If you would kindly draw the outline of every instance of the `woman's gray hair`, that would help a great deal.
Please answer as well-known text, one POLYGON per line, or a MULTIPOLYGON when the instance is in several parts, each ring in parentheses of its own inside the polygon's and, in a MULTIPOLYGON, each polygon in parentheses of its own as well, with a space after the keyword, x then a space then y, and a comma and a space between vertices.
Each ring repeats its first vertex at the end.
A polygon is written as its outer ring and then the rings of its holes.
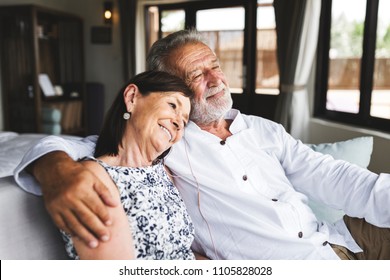
POLYGON ((161 39, 156 41, 152 46, 147 57, 146 62, 146 66, 148 70, 155 70, 167 72, 171 74, 175 74, 173 69, 168 63, 169 57, 172 52, 180 47, 189 43, 200 43, 207 44, 202 36, 199 32, 194 29, 188 29, 175 32, 161 39))

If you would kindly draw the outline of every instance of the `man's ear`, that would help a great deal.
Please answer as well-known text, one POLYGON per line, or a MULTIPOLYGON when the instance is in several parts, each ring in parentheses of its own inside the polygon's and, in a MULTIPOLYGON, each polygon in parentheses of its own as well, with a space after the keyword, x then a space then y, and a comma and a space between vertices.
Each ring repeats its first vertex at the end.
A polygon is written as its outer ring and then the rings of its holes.
POLYGON ((129 84, 124 91, 123 95, 126 106, 128 112, 131 112, 136 102, 138 94, 138 87, 134 84, 129 84))

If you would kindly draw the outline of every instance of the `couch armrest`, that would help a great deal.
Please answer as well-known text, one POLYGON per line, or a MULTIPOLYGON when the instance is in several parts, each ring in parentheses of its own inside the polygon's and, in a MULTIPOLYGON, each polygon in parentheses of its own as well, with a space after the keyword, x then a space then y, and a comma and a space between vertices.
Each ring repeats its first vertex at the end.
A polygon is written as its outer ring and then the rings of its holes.
POLYGON ((26 260, 33 259, 40 259, 44 260, 53 259, 68 259, 61 236, 45 209, 42 197, 35 196, 24 191, 17 186, 12 176, 0 178, 0 259, 6 260, 10 260, 22 259, 26 260))

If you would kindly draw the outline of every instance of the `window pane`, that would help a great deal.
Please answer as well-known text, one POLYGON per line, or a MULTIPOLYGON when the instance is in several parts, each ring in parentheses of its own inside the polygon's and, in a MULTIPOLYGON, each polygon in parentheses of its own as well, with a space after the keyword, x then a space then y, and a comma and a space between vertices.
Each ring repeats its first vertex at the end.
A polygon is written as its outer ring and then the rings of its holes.
POLYGON ((359 113, 360 92, 359 90, 360 72, 360 65, 362 53, 362 47, 366 4, 366 0, 341 0, 332 2, 331 40, 329 54, 329 71, 327 101, 326 108, 330 110, 353 113, 359 113))
POLYGON ((256 85, 256 94, 279 94, 279 72, 277 63, 276 42, 276 27, 274 11, 272 4, 273 1, 264 1, 258 0, 258 4, 267 3, 258 6, 257 11, 257 62, 256 85))
POLYGON ((258 4, 271 4, 272 5, 273 4, 273 0, 258 0, 258 2, 257 0, 258 4))
POLYGON ((232 93, 243 93, 243 58, 242 54, 243 52, 245 17, 245 10, 241 7, 236 7, 234 8, 227 8, 200 10, 196 14, 197 30, 203 33, 207 40, 209 45, 219 58, 221 67, 229 82, 232 93))
POLYGON ((181 9, 179 10, 168 10, 162 11, 161 16, 161 25, 162 37, 164 37, 174 32, 181 30, 183 30, 185 25, 185 11, 181 9))
POLYGON ((388 119, 390 119, 390 43, 390 19, 388 15, 388 11, 390 8, 390 2, 382 0, 379 3, 376 46, 374 77, 374 83, 372 95, 370 112, 371 116, 388 119))
MULTIPOLYGON (((184 29, 185 21, 185 13, 184 9, 178 9, 174 10, 162 10, 161 15, 160 23, 161 27, 162 37, 165 37, 173 32, 178 31, 184 29)), ((156 6, 152 6, 147 9, 146 26, 148 29, 146 41, 146 51, 148 51, 154 42, 157 41, 159 32, 159 8, 156 6)))

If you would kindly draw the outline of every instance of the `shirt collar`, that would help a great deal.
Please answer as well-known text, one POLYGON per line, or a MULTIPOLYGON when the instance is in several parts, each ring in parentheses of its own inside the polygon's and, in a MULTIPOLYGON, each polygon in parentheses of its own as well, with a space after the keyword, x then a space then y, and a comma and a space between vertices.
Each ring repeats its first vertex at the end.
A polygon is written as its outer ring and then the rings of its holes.
MULTIPOLYGON (((233 134, 237 133, 243 130, 248 129, 248 126, 244 120, 242 115, 239 110, 235 109, 230 109, 225 115, 224 119, 229 120, 233 120, 229 128, 229 131, 233 134)), ((193 122, 191 120, 188 124, 188 128, 199 131, 202 131, 200 127, 193 122)), ((203 131, 203 132, 207 133, 204 131, 203 131)))
POLYGON ((225 119, 232 119, 233 121, 229 129, 232 134, 235 134, 243 130, 248 129, 248 126, 239 110, 235 109, 231 109, 225 116, 225 119))

